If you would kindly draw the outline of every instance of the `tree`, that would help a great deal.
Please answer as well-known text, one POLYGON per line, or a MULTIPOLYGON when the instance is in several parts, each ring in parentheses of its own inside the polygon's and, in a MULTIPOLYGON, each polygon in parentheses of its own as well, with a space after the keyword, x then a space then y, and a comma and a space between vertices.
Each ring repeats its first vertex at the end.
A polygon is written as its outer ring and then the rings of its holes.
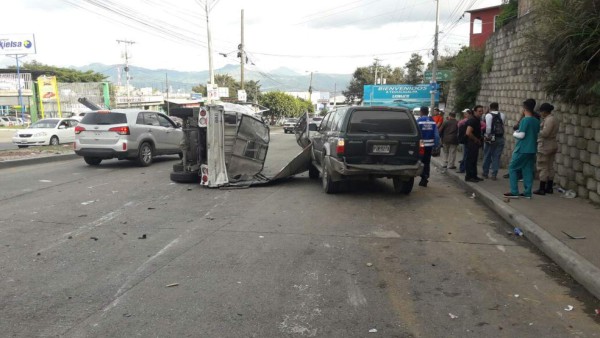
POLYGON ((199 84, 199 85, 192 87, 192 92, 195 93, 199 93, 203 95, 203 97, 206 97, 207 95, 207 89, 205 85, 199 84))
POLYGON ((274 91, 263 94, 259 96, 259 103, 270 109, 263 114, 275 119, 287 116, 293 116, 298 117, 307 111, 312 112, 314 111, 314 107, 310 102, 279 91, 274 91))
POLYGON ((423 69, 424 63, 421 56, 414 52, 408 62, 405 64, 406 72, 405 82, 412 85, 415 85, 422 82, 423 76, 423 69))
MULTIPOLYGON (((73 69, 57 67, 43 64, 34 60, 32 61, 23 63, 21 71, 33 71, 46 72, 50 74, 54 74, 57 78, 57 81, 63 83, 90 82, 104 82, 107 80, 107 76, 103 74, 94 72, 90 70, 84 72, 73 69)), ((12 70, 17 68, 15 66, 11 66, 12 70)))
POLYGON ((215 83, 220 87, 227 87, 229 90, 229 98, 236 98, 237 100, 237 91, 240 87, 240 83, 234 79, 231 75, 227 74, 215 74, 215 83))
POLYGON ((378 67, 378 78, 385 78, 387 84, 400 84, 404 82, 404 72, 402 68, 397 67, 393 68, 389 65, 383 66, 379 66, 375 63, 366 67, 359 67, 354 71, 353 76, 347 89, 342 92, 346 99, 346 103, 353 103, 358 100, 358 101, 362 102, 363 96, 364 85, 375 83, 375 67, 378 67))
POLYGON ((463 47, 454 60, 453 77, 451 84, 455 91, 456 95, 453 110, 456 111, 461 111, 466 108, 470 108, 474 106, 481 86, 480 86, 482 67, 484 59, 484 51, 479 49, 474 49, 463 47))

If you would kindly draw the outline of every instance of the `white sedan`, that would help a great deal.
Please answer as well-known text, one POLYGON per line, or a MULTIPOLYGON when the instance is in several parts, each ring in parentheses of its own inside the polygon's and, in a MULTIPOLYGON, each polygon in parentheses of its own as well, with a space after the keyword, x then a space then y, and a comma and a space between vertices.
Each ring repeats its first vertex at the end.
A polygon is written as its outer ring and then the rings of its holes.
POLYGON ((75 127, 79 122, 74 119, 48 118, 37 121, 26 129, 18 130, 14 135, 11 142, 21 148, 37 145, 57 145, 61 143, 70 143, 75 141, 75 127))

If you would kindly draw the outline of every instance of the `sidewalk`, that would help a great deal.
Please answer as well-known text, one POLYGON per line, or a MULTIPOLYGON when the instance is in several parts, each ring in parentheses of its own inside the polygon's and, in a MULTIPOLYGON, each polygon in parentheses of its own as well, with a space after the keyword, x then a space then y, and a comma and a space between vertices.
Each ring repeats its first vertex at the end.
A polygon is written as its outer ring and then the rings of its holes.
MULTIPOLYGON (((569 199, 563 197, 558 193, 542 196, 535 195, 531 200, 523 199, 517 199, 505 200, 502 194, 509 191, 509 180, 501 177, 508 171, 501 169, 497 181, 486 180, 478 183, 464 182, 464 174, 459 174, 454 170, 447 170, 444 175, 454 180, 464 188, 475 193, 477 198, 497 213, 507 222, 514 227, 520 227, 527 238, 575 279, 600 300, 600 206, 579 198, 569 199), (575 237, 585 236, 585 239, 570 239, 563 231, 575 237)), ((439 168, 443 167, 442 157, 432 158, 432 164, 439 168)), ((481 177, 481 161, 478 165, 479 176, 481 177)), ((534 190, 538 188, 539 182, 535 181, 534 190)), ((520 188, 522 193, 522 182, 520 188)))

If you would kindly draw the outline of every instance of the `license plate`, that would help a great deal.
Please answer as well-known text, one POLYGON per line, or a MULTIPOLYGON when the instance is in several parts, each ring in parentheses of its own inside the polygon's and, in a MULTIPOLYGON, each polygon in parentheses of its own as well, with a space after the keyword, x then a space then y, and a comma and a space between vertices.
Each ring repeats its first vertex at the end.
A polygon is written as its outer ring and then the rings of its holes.
POLYGON ((389 153, 390 151, 390 145, 373 145, 372 152, 375 153, 389 153))
POLYGON ((102 132, 94 132, 94 136, 101 136, 102 134, 102 132))

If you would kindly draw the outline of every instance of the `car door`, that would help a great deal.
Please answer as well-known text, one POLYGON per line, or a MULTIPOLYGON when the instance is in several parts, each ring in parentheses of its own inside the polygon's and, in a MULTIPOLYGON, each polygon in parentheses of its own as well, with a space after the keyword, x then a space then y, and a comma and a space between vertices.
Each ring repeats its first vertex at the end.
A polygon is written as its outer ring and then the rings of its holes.
POLYGON ((153 142, 156 150, 160 152, 164 149, 165 140, 162 132, 164 127, 161 127, 159 122, 157 113, 155 112, 146 111, 141 114, 143 114, 143 119, 144 123, 143 128, 147 135, 153 142))
POLYGON ((161 137, 164 141, 164 149, 171 153, 177 153, 180 151, 179 146, 182 139, 182 133, 180 129, 176 127, 174 123, 166 116, 159 113, 157 115, 161 129, 161 137))
POLYGON ((68 120, 64 119, 61 119, 57 125, 55 132, 59 139, 60 144, 61 143, 67 143, 72 142, 75 140, 69 138, 69 125, 68 120))
POLYGON ((322 121, 320 127, 313 134, 312 140, 313 144, 313 149, 314 159, 320 164, 323 156, 323 148, 325 139, 327 135, 331 128, 331 123, 333 112, 329 112, 322 121))

